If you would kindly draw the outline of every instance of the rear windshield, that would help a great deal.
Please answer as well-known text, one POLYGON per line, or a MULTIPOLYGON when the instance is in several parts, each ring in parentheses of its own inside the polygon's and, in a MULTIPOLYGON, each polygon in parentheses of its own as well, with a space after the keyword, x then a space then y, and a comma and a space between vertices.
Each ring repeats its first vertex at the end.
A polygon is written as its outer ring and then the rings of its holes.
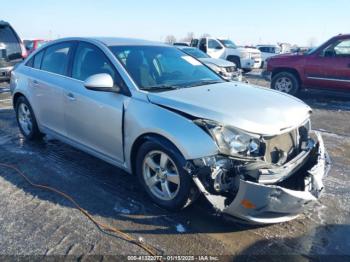
POLYGON ((0 58, 4 59, 8 61, 17 59, 21 58, 21 50, 19 41, 16 35, 10 26, 6 25, 4 26, 0 26, 0 58))

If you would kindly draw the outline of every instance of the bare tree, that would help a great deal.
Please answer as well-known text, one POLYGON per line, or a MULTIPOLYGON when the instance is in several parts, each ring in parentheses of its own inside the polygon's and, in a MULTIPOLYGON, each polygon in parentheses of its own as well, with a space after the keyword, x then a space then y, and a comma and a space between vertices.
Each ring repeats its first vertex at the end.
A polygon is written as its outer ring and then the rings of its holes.
POLYGON ((308 40, 308 47, 315 47, 317 42, 317 39, 314 37, 310 37, 308 40))
POLYGON ((191 42, 192 40, 193 38, 194 40, 195 34, 192 32, 188 32, 186 36, 183 38, 182 39, 183 42, 191 42))
POLYGON ((167 35, 165 38, 165 43, 170 44, 174 44, 176 41, 176 39, 174 35, 167 35))
POLYGON ((201 38, 204 38, 212 36, 211 35, 207 33, 203 33, 201 36, 201 38))

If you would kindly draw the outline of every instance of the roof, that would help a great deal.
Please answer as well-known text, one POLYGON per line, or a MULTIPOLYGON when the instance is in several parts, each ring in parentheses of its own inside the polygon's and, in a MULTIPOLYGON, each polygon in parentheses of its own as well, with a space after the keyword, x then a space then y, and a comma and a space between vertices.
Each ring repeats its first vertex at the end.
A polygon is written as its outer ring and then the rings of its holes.
POLYGON ((152 41, 140 39, 130 38, 110 37, 88 37, 84 39, 90 39, 99 41, 103 43, 108 46, 123 45, 146 45, 161 46, 165 46, 166 44, 159 42, 152 41))
POLYGON ((9 23, 2 20, 0 20, 0 26, 8 26, 9 24, 9 23))
POLYGON ((350 34, 340 34, 334 37, 335 38, 341 39, 350 38, 350 34))

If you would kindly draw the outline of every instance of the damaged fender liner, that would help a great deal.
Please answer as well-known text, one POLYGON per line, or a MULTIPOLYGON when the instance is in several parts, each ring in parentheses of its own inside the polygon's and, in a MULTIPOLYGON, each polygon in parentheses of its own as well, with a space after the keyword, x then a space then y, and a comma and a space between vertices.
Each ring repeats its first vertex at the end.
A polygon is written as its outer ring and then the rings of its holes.
POLYGON ((330 168, 330 161, 327 153, 325 150, 323 140, 319 132, 314 132, 315 136, 317 140, 313 146, 308 158, 301 157, 297 165, 293 165, 293 168, 287 170, 291 172, 291 176, 286 173, 284 176, 291 178, 297 176, 303 178, 303 190, 294 190, 283 187, 283 182, 271 185, 244 180, 240 177, 238 191, 233 200, 229 202, 227 197, 220 195, 215 195, 208 192, 199 178, 195 174, 193 177, 194 182, 207 199, 215 208, 224 213, 249 223, 258 224, 264 224, 284 222, 296 218, 306 205, 314 201, 319 197, 323 187, 322 179, 328 172, 330 168))

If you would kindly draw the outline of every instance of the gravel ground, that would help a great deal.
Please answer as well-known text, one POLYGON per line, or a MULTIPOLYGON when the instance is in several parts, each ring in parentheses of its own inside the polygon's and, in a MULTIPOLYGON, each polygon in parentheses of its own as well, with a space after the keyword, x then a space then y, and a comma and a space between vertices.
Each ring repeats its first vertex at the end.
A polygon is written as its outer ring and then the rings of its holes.
MULTIPOLYGON (((153 205, 137 184, 134 176, 128 175, 119 169, 51 138, 47 138, 38 144, 25 141, 19 133, 6 84, 0 83, 0 162, 13 164, 20 168, 34 182, 49 185, 68 193, 86 210, 98 220, 115 226, 157 248, 160 253, 177 255, 299 255, 296 260, 308 260, 310 256, 325 255, 350 255, 350 170, 350 101, 331 98, 303 96, 302 99, 313 108, 313 128, 322 132, 328 150, 333 161, 333 167, 329 175, 325 180, 326 190, 320 201, 294 221, 263 227, 254 227, 236 224, 214 213, 204 199, 200 199, 196 204, 178 213, 169 213, 153 205)), ((73 255, 77 257, 116 255, 133 255, 146 254, 142 249, 119 238, 104 234, 65 199, 53 193, 33 188, 11 170, 0 168, 0 255, 73 255)), ((269 83, 261 79, 258 74, 249 74, 250 83, 268 87, 269 83)), ((248 257, 242 256, 243 260, 248 257)))

